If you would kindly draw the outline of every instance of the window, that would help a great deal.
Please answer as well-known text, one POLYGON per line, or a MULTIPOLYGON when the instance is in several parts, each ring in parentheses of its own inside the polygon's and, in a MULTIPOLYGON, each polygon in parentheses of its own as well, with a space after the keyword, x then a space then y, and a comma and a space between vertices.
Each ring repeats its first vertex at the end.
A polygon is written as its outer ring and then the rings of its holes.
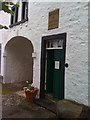
POLYGON ((28 2, 22 2, 22 20, 23 20, 27 19, 28 15, 28 2))
POLYGON ((15 14, 11 15, 11 25, 17 23, 18 21, 18 7, 17 6, 14 6, 13 5, 12 10, 14 13, 15 14))
POLYGON ((11 14, 11 24, 15 23, 14 22, 15 10, 15 7, 13 7, 12 10, 14 13, 12 16, 11 14))
POLYGON ((13 16, 12 14, 11 17, 11 25, 8 27, 12 27, 20 24, 26 22, 24 21, 28 21, 28 2, 22 2, 22 4, 19 4, 19 7, 15 6, 12 7, 12 9, 14 12, 13 16), (17 15, 19 15, 18 12, 20 13, 20 16, 17 15), (20 8, 20 9, 19 10, 19 8, 20 8), (20 17, 21 17, 21 18, 20 19, 20 17), (19 19, 18 20, 18 18, 19 18, 19 19))

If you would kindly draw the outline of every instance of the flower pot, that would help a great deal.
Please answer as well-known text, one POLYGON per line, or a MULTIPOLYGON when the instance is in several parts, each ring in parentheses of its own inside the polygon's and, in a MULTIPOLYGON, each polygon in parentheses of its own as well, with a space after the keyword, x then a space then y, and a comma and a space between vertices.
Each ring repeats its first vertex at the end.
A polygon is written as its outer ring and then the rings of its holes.
POLYGON ((26 98, 29 102, 34 102, 36 95, 38 91, 37 87, 36 89, 35 87, 34 90, 25 90, 26 98))

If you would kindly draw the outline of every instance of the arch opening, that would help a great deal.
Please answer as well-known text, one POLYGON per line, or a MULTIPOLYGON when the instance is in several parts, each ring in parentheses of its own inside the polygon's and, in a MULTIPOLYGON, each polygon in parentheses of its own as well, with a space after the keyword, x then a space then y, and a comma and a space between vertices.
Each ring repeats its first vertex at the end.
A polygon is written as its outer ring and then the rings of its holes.
POLYGON ((27 80, 31 82, 33 81, 33 63, 32 52, 34 51, 33 46, 31 42, 31 41, 24 37, 18 36, 19 37, 15 37, 8 41, 5 47, 5 51, 6 55, 4 62, 5 65, 4 70, 4 79, 5 83, 11 83, 25 81, 27 80))

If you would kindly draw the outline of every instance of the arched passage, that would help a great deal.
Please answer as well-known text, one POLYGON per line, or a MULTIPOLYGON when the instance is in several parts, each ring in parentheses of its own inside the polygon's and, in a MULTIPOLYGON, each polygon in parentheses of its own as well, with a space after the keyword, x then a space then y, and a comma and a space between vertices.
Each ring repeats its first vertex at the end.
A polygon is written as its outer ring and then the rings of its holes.
POLYGON ((6 83, 16 82, 27 81, 25 80, 32 81, 33 79, 33 61, 32 57, 33 47, 32 43, 26 38, 19 36, 20 37, 15 37, 10 40, 9 41, 6 45, 5 48, 6 57, 5 58, 5 62, 4 77, 6 78, 4 78, 6 83))

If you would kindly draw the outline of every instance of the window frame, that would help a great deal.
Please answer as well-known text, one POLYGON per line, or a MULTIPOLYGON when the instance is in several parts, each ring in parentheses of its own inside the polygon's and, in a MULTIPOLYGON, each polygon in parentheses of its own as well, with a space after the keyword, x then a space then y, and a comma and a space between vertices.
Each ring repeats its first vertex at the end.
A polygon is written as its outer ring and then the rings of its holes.
POLYGON ((9 24, 13 25, 17 23, 18 21, 18 7, 16 6, 14 6, 10 9, 13 9, 11 10, 15 12, 13 13, 15 14, 11 15, 11 23, 9 24))
POLYGON ((25 20, 28 16, 28 2, 22 2, 22 13, 21 20, 25 20))
MULTIPOLYGON (((28 21, 28 2, 25 2, 27 4, 25 5, 27 9, 26 9, 26 17, 24 17, 24 19, 22 19, 22 9, 21 9, 21 20, 20 21, 18 21, 18 12, 17 15, 15 15, 15 18, 17 17, 17 19, 15 20, 15 23, 12 24, 10 23, 10 25, 9 25, 10 28, 12 27, 18 25, 27 21, 28 21)), ((17 9, 15 9, 15 14, 16 14, 17 11, 19 10, 19 7, 17 7, 18 8, 18 10, 17 9)), ((12 8, 17 6, 14 6, 12 8)), ((22 2, 23 3, 23 2, 22 2)), ((23 6, 22 7, 23 7, 23 6)), ((25 13, 24 13, 25 14, 25 13)), ((12 15, 11 16, 12 16, 12 15)), ((24 16, 25 16, 25 15, 24 16)), ((12 19, 12 18, 11 19, 12 19)))

